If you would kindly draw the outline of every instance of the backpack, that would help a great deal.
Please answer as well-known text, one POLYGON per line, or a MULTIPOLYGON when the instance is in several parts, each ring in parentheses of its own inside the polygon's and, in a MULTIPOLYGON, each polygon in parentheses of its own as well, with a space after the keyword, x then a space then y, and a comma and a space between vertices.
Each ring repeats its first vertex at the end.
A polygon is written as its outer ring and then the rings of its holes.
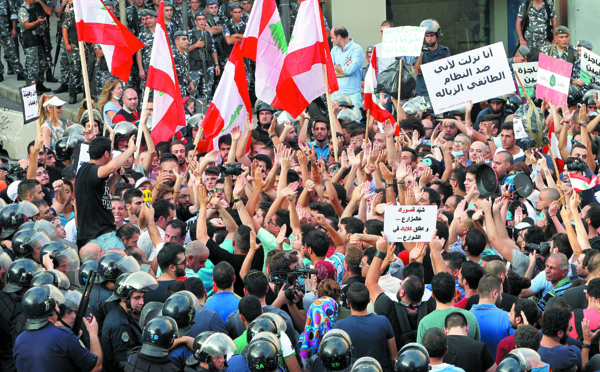
MULTIPOLYGON (((573 309, 574 317, 575 327, 577 334, 577 339, 583 343, 583 332, 581 324, 584 318, 583 313, 583 309, 573 309)), ((600 339, 599 337, 595 337, 591 342, 591 346, 589 350, 589 357, 590 359, 595 355, 599 353, 600 339)), ((599 329, 592 329, 589 331, 594 332, 599 329)))
MULTIPOLYGON (((527 0, 526 5, 527 10, 524 18, 522 22, 522 34, 524 35, 529 25, 529 13, 528 15, 530 9, 533 4, 533 0, 527 0)), ((553 26, 552 19, 550 18, 546 27, 547 40, 550 42, 552 41, 554 37, 553 30, 553 26)), ((550 6, 546 0, 544 0, 544 5, 546 9, 547 16, 550 17, 551 12, 550 10, 550 6)), ((518 44, 517 47, 518 49, 518 44)))
POLYGON ((402 348, 406 344, 415 342, 417 341, 418 325, 423 318, 428 315, 428 303, 425 301, 418 306, 417 313, 417 329, 412 329, 408 316, 406 308, 399 303, 395 303, 396 311, 398 318, 400 326, 401 334, 396 336, 397 340, 399 336, 399 339, 398 349, 402 348))

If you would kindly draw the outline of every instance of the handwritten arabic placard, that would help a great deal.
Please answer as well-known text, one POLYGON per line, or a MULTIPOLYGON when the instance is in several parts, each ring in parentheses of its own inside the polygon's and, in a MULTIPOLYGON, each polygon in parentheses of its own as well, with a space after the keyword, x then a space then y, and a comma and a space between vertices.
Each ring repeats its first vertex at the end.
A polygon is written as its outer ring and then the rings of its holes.
MULTIPOLYGON (((538 62, 530 62, 528 63, 523 63, 513 64, 513 68, 514 72, 518 75, 523 86, 527 92, 530 97, 533 97, 535 92, 535 88, 537 81, 538 62)), ((521 87, 518 88, 522 96, 523 95, 521 87)))
POLYGON ((586 83, 590 84, 596 81, 600 80, 600 56, 596 54, 585 48, 581 47, 581 70, 580 79, 586 83))
POLYGON ((563 107, 567 104, 567 100, 570 83, 570 78, 573 64, 541 53, 539 57, 536 93, 536 97, 547 101, 559 107, 563 107))
POLYGON ((384 29, 382 40, 382 49, 377 51, 378 55, 382 57, 413 56, 419 56, 421 52, 425 33, 425 27, 403 26, 402 27, 388 28, 384 29))
POLYGON ((40 115, 39 110, 37 92, 35 83, 31 85, 19 88, 22 100, 23 107, 24 123, 25 124, 29 123, 38 119, 40 115))
POLYGON ((503 44, 499 42, 494 44, 440 60, 428 63, 421 66, 424 78, 435 113, 440 114, 463 106, 470 101, 475 103, 487 100, 491 98, 514 92, 515 88, 503 44))
POLYGON ((387 205, 385 209, 384 230, 386 237, 389 242, 429 242, 432 237, 436 224, 437 206, 409 206, 387 205))

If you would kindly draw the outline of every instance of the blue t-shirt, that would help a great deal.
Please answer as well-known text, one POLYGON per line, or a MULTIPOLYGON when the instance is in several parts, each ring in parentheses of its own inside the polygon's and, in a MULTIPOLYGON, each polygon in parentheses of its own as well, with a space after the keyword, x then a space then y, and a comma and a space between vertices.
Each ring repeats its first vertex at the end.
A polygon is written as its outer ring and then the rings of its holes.
MULTIPOLYGON (((425 52, 423 52, 422 62, 421 64, 423 65, 427 63, 449 57, 451 55, 450 50, 446 47, 438 44, 438 48, 436 49, 425 52)), ((416 94, 420 96, 429 96, 423 75, 424 74, 417 74, 416 94)))
POLYGON ((14 345, 13 353, 18 371, 54 372, 58 370, 62 372, 91 371, 96 365, 98 357, 85 348, 80 341, 70 329, 61 327, 56 327, 53 323, 49 323, 39 330, 22 332, 18 337, 14 345))
POLYGON ((230 314, 238 309, 238 305, 240 301, 240 297, 234 293, 230 292, 220 292, 212 295, 206 302, 206 307, 215 311, 220 315, 224 322, 230 314))
POLYGON ((352 357, 356 359, 367 356, 374 358, 380 363, 384 371, 392 370, 390 363, 390 353, 387 341, 394 337, 394 332, 390 322, 385 316, 372 314, 362 316, 352 315, 348 318, 337 321, 334 328, 341 329, 347 332, 352 340, 353 350, 352 357))
POLYGON ((172 362, 179 370, 183 371, 186 365, 186 361, 189 357, 193 355, 193 351, 188 348, 186 344, 182 344, 173 349, 170 350, 168 355, 172 362))
POLYGON ((470 311, 474 314, 480 327, 481 341, 485 343, 495 360, 498 344, 502 339, 515 333, 515 331, 511 326, 508 313, 505 311, 498 308, 494 305, 488 304, 474 304, 470 311))
POLYGON ((194 319, 194 323, 189 331, 188 336, 196 338, 200 333, 207 331, 212 331, 221 333, 228 334, 227 329, 226 331, 225 323, 221 317, 220 314, 213 310, 203 307, 201 311, 197 311, 194 319))

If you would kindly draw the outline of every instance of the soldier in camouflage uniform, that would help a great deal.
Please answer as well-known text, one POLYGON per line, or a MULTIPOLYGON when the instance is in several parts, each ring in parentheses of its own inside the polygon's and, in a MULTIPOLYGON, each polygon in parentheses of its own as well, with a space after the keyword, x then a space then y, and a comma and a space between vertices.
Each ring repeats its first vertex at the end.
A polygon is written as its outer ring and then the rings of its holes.
POLYGON ((194 16, 198 11, 202 11, 201 8, 201 1, 199 0, 189 0, 188 5, 189 3, 188 10, 188 22, 189 22, 188 26, 188 30, 193 28, 195 27, 194 22, 194 16))
POLYGON ((25 58, 25 76, 29 83, 35 80, 38 93, 46 93, 52 91, 43 84, 46 71, 48 67, 44 45, 43 34, 44 30, 42 27, 48 16, 52 14, 52 9, 41 1, 31 0, 25 0, 18 11, 18 21, 21 29, 25 58))
POLYGON ((81 62, 79 50, 74 9, 72 5, 72 0, 71 5, 69 9, 66 13, 65 19, 62 26, 63 39, 68 56, 68 60, 69 64, 68 68, 69 104, 73 104, 77 102, 77 90, 82 78, 81 62))
POLYGON ((563 60, 575 64, 579 59, 579 55, 577 49, 569 43, 570 41, 570 31, 567 27, 563 26, 558 26, 556 30, 556 36, 557 42, 553 44, 549 44, 542 48, 541 52, 555 58, 563 60))
POLYGON ((554 2, 550 0, 529 0, 522 3, 517 14, 516 30, 519 37, 519 41, 521 45, 527 45, 533 53, 539 52, 551 42, 553 36, 549 37, 548 33, 549 27, 556 29, 556 12, 554 6, 554 2), (526 27, 523 31, 523 23, 526 23, 526 27))
POLYGON ((175 46, 172 50, 173 58, 176 70, 177 77, 182 98, 190 95, 190 92, 194 90, 194 86, 190 78, 188 64, 187 50, 189 45, 188 36, 182 31, 177 31, 175 34, 175 46))
MULTIPOLYGON (((227 53, 228 57, 233 48, 233 45, 237 42, 241 42, 246 28, 246 24, 242 19, 243 9, 242 5, 238 3, 230 4, 232 19, 223 26, 223 34, 228 45, 227 53)), ((256 63, 250 59, 244 58, 249 91, 250 91, 251 100, 254 101, 254 87, 256 63)))
POLYGON ((221 18, 218 14, 219 9, 218 0, 207 0, 207 7, 208 11, 207 18, 207 26, 206 30, 212 34, 219 61, 219 64, 223 69, 227 61, 229 54, 227 51, 227 45, 225 40, 223 31, 224 25, 227 21, 227 18, 221 18))
POLYGON ((219 75, 221 71, 219 64, 217 52, 212 35, 206 29, 207 17, 203 12, 199 11, 196 15, 195 20, 196 27, 192 29, 188 32, 189 42, 189 54, 190 76, 195 88, 194 95, 196 99, 205 98, 209 103, 212 99, 215 74, 219 75))
MULTIPOLYGON (((15 0, 0 0, 0 44, 4 49, 4 55, 10 70, 18 74, 18 80, 24 80, 23 68, 18 59, 18 50, 15 42, 17 33, 17 19, 18 7, 15 0)), ((0 81, 3 81, 4 65, 0 61, 0 81)))
POLYGON ((95 75, 96 89, 96 96, 99 97, 106 82, 111 78, 115 78, 110 72, 100 44, 94 44, 94 49, 96 57, 96 66, 95 70, 96 76, 95 75))
POLYGON ((130 6, 126 8, 127 27, 137 38, 143 30, 143 26, 141 20, 143 12, 146 9, 144 0, 135 0, 130 6))
MULTIPOLYGON (((178 30, 183 30, 183 19, 182 21, 183 15, 182 0, 176 0, 175 4, 174 2, 174 7, 173 16, 171 21, 176 25, 178 30)), ((188 17, 188 22, 192 22, 191 21, 188 17)))
POLYGON ((242 15, 242 20, 246 23, 248 23, 250 14, 251 14, 252 8, 253 8, 254 0, 242 0, 241 3, 244 12, 242 15))
POLYGON ((68 92, 68 79, 69 67, 68 54, 63 43, 62 28, 67 11, 72 7, 72 3, 67 0, 58 0, 55 13, 58 17, 57 26, 56 43, 59 50, 59 57, 58 62, 59 72, 59 79, 60 86, 52 92, 56 93, 61 93, 68 92))
POLYGON ((137 52, 138 56, 138 66, 141 62, 142 69, 139 74, 139 76, 142 80, 140 89, 143 91, 145 87, 145 82, 147 75, 150 63, 151 55, 154 39, 154 35, 156 27, 156 22, 157 12, 153 10, 146 10, 145 13, 147 18, 146 22, 148 29, 144 32, 139 35, 139 40, 146 45, 141 49, 143 50, 137 52))
POLYGON ((231 20, 232 16, 231 12, 233 8, 233 5, 237 4, 240 5, 239 0, 228 0, 221 4, 219 8, 218 14, 222 19, 231 20))
POLYGON ((172 2, 164 2, 164 18, 167 35, 169 37, 169 41, 172 49, 175 43, 174 37, 175 33, 179 30, 175 23, 172 22, 172 19, 174 11, 174 7, 172 2))

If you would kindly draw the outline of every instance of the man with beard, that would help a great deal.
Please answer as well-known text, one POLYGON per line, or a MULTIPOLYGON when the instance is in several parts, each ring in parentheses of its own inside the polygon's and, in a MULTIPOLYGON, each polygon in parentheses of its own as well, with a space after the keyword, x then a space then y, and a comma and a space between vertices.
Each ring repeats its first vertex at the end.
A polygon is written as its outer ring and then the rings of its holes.
POLYGON ((117 112, 112 121, 114 125, 115 124, 124 121, 135 123, 140 120, 140 114, 137 108, 139 101, 137 92, 133 88, 128 88, 124 91, 123 98, 123 105, 122 109, 117 112))
MULTIPOLYGON (((176 140, 171 143, 170 148, 171 153, 176 156, 179 168, 179 173, 183 175, 187 172, 187 165, 188 167, 186 156, 186 151, 185 144, 180 140, 176 140)), ((162 161, 161 163, 161 169, 162 167, 162 161)), ((172 187, 174 185, 168 185, 172 187)))
POLYGON ((506 311, 502 310, 498 307, 502 299, 502 283, 498 278, 492 275, 487 275, 480 280, 478 287, 480 297, 479 304, 473 305, 471 312, 477 319, 481 333, 481 340, 485 343, 495 360, 498 343, 506 337, 512 335, 515 331, 511 326, 509 315, 506 311))
POLYGON ((512 111, 506 108, 506 100, 504 96, 500 96, 488 100, 489 107, 482 110, 477 116, 475 123, 473 124, 473 128, 478 131, 481 122, 484 117, 491 114, 496 115, 500 117, 501 124, 503 124, 507 116, 514 113, 512 111))
MULTIPOLYGON (((309 147, 315 151, 317 159, 322 159, 327 163, 330 156, 329 141, 330 131, 330 127, 325 118, 317 118, 313 124, 313 135, 316 141, 308 143, 309 147)), ((309 123, 306 123, 302 126, 299 138, 299 142, 306 142, 307 137, 306 132, 309 123)))
POLYGON ((189 189, 186 185, 182 185, 180 191, 177 201, 176 207, 176 211, 177 219, 183 221, 187 221, 194 216, 198 209, 194 207, 191 201, 189 189))
POLYGON ((148 291, 145 296, 145 301, 148 302, 155 301, 164 303, 168 297, 166 291, 167 287, 181 277, 185 276, 186 262, 185 249, 182 245, 175 243, 167 242, 160 250, 157 257, 158 263, 162 273, 157 279, 158 283, 158 288, 148 291))
POLYGON ((143 200, 143 194, 141 190, 136 188, 128 189, 123 195, 123 199, 128 213, 127 221, 132 224, 138 225, 139 217, 141 211, 143 200))
POLYGON ((158 247, 155 247, 151 238, 150 232, 153 228, 157 229, 161 239, 164 241, 165 231, 167 223, 173 219, 175 215, 175 206, 167 200, 162 199, 156 201, 148 211, 154 211, 150 213, 146 217, 148 221, 148 229, 142 233, 138 242, 138 247, 142 249, 144 253, 148 258, 149 261, 153 261, 156 256, 158 247))
POLYGON ((252 132, 252 136, 253 142, 258 141, 262 142, 269 146, 272 146, 272 142, 269 135, 268 130, 271 123, 272 117, 274 112, 274 108, 268 104, 258 100, 255 106, 255 111, 258 122, 257 126, 252 132))
POLYGON ((543 313, 542 320, 542 331, 543 335, 538 352, 542 361, 550 365, 552 370, 560 368, 563 370, 569 370, 569 367, 577 366, 577 371, 582 370, 582 357, 580 349, 574 345, 567 345, 568 331, 571 314, 569 310, 559 307, 551 306, 543 313))

